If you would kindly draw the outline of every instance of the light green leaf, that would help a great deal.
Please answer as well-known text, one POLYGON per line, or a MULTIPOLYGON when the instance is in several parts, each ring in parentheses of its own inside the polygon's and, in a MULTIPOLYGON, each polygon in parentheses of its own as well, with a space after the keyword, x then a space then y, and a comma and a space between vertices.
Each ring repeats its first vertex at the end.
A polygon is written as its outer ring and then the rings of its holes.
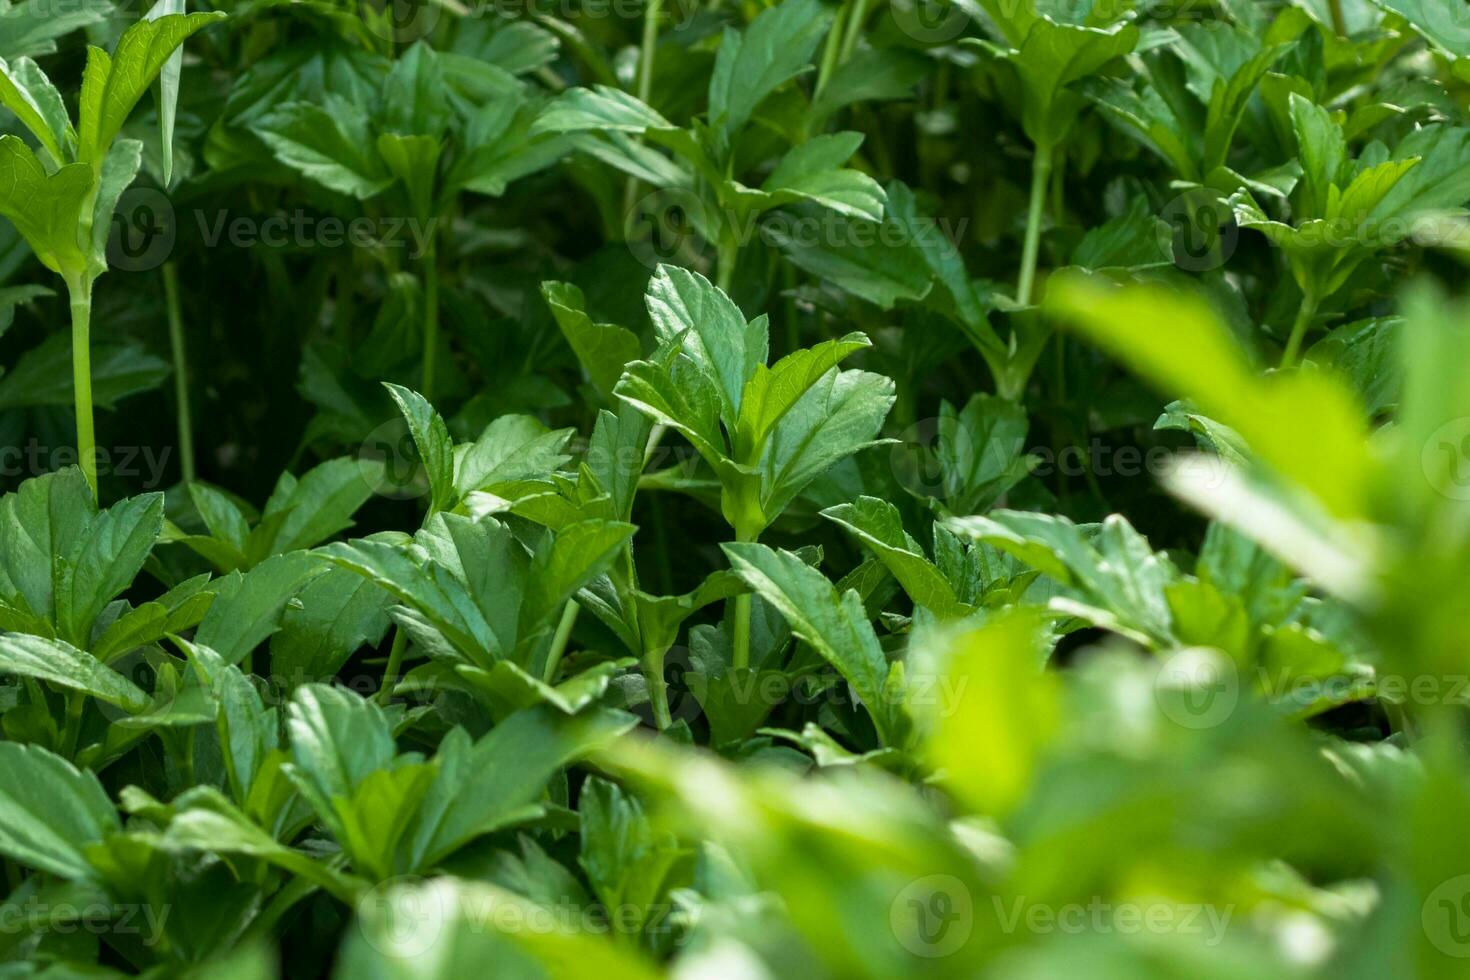
POLYGON ((94 774, 79 770, 59 757, 39 747, 0 742, 0 844, 0 852, 22 864, 73 881, 96 880, 97 874, 84 856, 85 849, 120 831, 122 826, 111 800, 94 774))
POLYGON ((39 679, 71 691, 77 691, 135 713, 145 710, 149 704, 148 695, 120 674, 103 664, 90 654, 60 640, 11 633, 0 635, 0 673, 39 679))
POLYGON ((170 15, 138 21, 124 32, 111 58, 97 48, 90 49, 80 102, 78 159, 96 167, 106 155, 138 101, 163 71, 172 55, 189 36, 212 23, 224 19, 225 14, 212 12, 181 15, 170 15))
POLYGON ((783 615, 796 635, 811 646, 844 677, 867 708, 884 746, 901 747, 906 737, 906 721, 901 702, 896 702, 887 687, 889 665, 860 598, 853 590, 839 596, 835 587, 820 571, 809 566, 796 554, 753 543, 727 543, 722 546, 733 568, 750 587, 783 615))
POLYGON ((821 512, 822 516, 845 528, 871 549, 895 577, 916 605, 925 606, 941 619, 961 618, 974 610, 959 600, 952 585, 904 528, 901 514, 893 504, 877 498, 864 496, 851 503, 828 508, 821 512))

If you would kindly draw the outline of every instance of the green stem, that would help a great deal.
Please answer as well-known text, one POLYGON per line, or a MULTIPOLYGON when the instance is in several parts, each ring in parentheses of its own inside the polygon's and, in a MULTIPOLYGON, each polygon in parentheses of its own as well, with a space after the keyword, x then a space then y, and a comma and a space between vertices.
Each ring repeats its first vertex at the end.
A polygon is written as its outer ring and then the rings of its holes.
POLYGON ((379 693, 377 699, 379 703, 385 705, 390 701, 400 673, 406 650, 407 636, 400 626, 395 632, 379 693))
POLYGON ((739 242, 735 231, 727 225, 721 229, 717 250, 718 267, 717 272, 717 286, 728 295, 731 290, 734 275, 739 256, 739 242))
POLYGON ((424 344, 423 348, 421 394, 432 403, 434 394, 437 356, 439 344, 439 281, 436 249, 431 246, 423 260, 424 307, 424 344))
POLYGON ((836 66, 843 40, 845 19, 848 13, 848 5, 844 2, 833 22, 826 40, 814 89, 814 95, 821 95, 831 75, 836 66))
MULTIPOLYGON (((752 606, 752 596, 749 592, 734 596, 733 655, 733 669, 748 669, 750 664, 750 637, 752 606)), ((752 542, 757 539, 758 533, 749 533, 737 527, 737 542, 752 542)))
POLYGON ((79 692, 74 692, 66 695, 66 717, 58 754, 70 761, 75 756, 79 740, 81 726, 86 704, 86 695, 79 692))
POLYGON ((195 483, 196 473, 189 393, 187 355, 176 266, 172 261, 163 265, 163 278, 175 379, 176 408, 182 475, 186 483, 195 483))
POLYGON ((1025 236, 1016 299, 1023 306, 1030 305, 1032 296, 1039 250, 1039 243, 1046 193, 1051 167, 1051 149, 1048 145, 1037 146, 1033 163, 1032 178, 1025 236))
POLYGON ((74 398, 79 464, 95 499, 98 499, 98 487, 90 351, 90 323, 92 302, 90 281, 68 282, 72 322, 72 351, 74 398))
POLYGON ((1334 32, 1339 37, 1346 38, 1347 32, 1342 0, 1329 0, 1329 10, 1334 32))
MULTIPOLYGON (((659 19, 663 0, 646 0, 640 48, 639 72, 637 82, 637 98, 645 104, 650 103, 656 55, 659 19)), ((630 175, 625 186, 624 214, 631 214, 638 193, 639 181, 630 175)), ((635 141, 641 142, 641 137, 634 137, 635 141)))
POLYGON ((856 0, 846 25, 846 29, 837 61, 839 66, 850 59, 855 50, 862 33, 862 29, 868 14, 869 0, 856 0))
POLYGON ((643 669, 648 686, 650 702, 656 726, 659 731, 665 731, 673 724, 669 707, 667 681, 664 675, 666 650, 645 650, 643 669))
POLYGON ((1313 293, 1305 292, 1279 366, 1283 369, 1295 367, 1306 332, 1315 314, 1319 301, 1313 293))
POLYGON ((565 653, 580 611, 579 605, 574 600, 568 600, 554 635, 543 675, 544 683, 551 684, 556 676, 561 661, 565 653))

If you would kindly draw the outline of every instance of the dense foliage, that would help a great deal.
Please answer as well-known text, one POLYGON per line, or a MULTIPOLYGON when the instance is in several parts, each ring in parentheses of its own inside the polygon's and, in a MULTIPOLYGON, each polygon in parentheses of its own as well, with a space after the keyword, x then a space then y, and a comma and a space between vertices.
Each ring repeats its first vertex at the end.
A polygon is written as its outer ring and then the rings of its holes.
POLYGON ((875 977, 1470 977, 1470 303, 1460 297, 1470 233, 1470 6, 1463 0, 831 0, 517 3, 185 0, 0 0, 0 857, 0 977, 875 977))

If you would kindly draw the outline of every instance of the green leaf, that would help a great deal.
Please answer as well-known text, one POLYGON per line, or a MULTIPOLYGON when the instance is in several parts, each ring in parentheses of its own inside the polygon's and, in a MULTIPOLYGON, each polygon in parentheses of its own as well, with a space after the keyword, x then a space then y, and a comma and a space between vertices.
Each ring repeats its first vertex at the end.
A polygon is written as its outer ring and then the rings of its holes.
POLYGON ((739 416, 742 395, 747 381, 768 358, 768 325, 764 315, 749 323, 730 298, 701 275, 678 267, 660 265, 649 283, 646 302, 656 335, 662 344, 678 343, 682 350, 714 383, 720 398, 720 417, 730 431, 735 429, 739 416))
POLYGON ((1332 187, 1337 183, 1346 163, 1346 144, 1343 132, 1328 110, 1292 92, 1289 98, 1291 120, 1296 137, 1299 157, 1303 169, 1302 186, 1305 207, 1299 218, 1329 217, 1329 199, 1332 187))
POLYGON ((452 509, 457 501, 454 448, 445 421, 423 396, 411 390, 385 381, 384 386, 395 401, 407 425, 427 474, 431 490, 433 509, 440 511, 452 509))
POLYGON ((541 292, 557 323, 594 387, 606 398, 611 399, 613 390, 622 374, 625 365, 641 357, 642 345, 635 333, 617 325, 595 323, 587 312, 585 300, 581 289, 568 283, 547 281, 542 283, 541 292))
POLYGON ((19 138, 8 134, 0 137, 0 214, 11 221, 47 268, 68 278, 79 279, 86 269, 86 254, 78 232, 83 228, 82 208, 94 185, 94 176, 90 167, 82 164, 70 164, 49 175, 28 146, 19 138))
POLYGON ((150 703, 147 694, 120 674, 103 664, 90 654, 63 641, 12 633, 0 635, 0 672, 43 680, 68 690, 80 692, 135 713, 145 710, 150 703))
POLYGON ((94 625, 106 605, 132 583, 151 552, 162 530, 164 501, 163 494, 153 493, 123 501, 95 516, 79 539, 66 554, 56 556, 65 562, 55 577, 55 602, 57 623, 63 638, 83 647, 90 645, 94 625))
POLYGON ((92 217, 92 235, 89 271, 95 276, 102 274, 107 268, 106 254, 108 237, 112 226, 115 209, 123 193, 132 183, 141 168, 143 147, 140 141, 130 139, 113 142, 102 162, 96 201, 92 217))
POLYGON ((717 53, 708 93, 710 127, 722 133, 727 146, 750 119, 761 102, 783 84, 807 68, 817 44, 826 31, 828 16, 818 0, 783 0, 779 4, 762 12, 743 33, 727 28, 717 53))
POLYGON ((1053 606, 1151 646, 1167 648, 1174 640, 1165 591, 1180 575, 1165 556, 1155 553, 1144 538, 1120 515, 1110 515, 1094 533, 1060 516, 1001 510, 991 514, 951 519, 947 525, 957 533, 981 540, 1014 556, 1077 592, 1077 599, 1053 600, 1053 606))
MULTIPOLYGON (((176 122, 179 87, 183 63, 183 48, 182 43, 169 57, 159 74, 158 107, 160 126, 160 142, 164 187, 172 182, 173 162, 173 144, 176 122)), ((155 20, 163 16, 172 14, 181 15, 186 12, 186 0, 157 0, 144 17, 148 20, 155 20)))
POLYGON ((80 161, 97 166, 105 156, 139 100, 164 70, 171 57, 189 36, 212 23, 224 19, 225 14, 212 12, 181 15, 168 15, 136 22, 124 32, 111 58, 97 48, 90 49, 81 97, 78 156, 80 161))
MULTIPOLYGON (((74 393, 69 334, 58 332, 47 337, 41 344, 22 355, 10 372, 0 378, 0 409, 47 406, 72 406, 74 393)), ((92 350, 92 380, 94 405, 111 410, 124 398, 159 387, 171 372, 168 362, 149 352, 143 344, 133 339, 118 343, 97 343, 92 350)))
POLYGON ((872 550, 899 582, 915 604, 924 606, 943 619, 964 617, 974 610, 959 601, 951 584, 904 528, 900 512, 893 504, 877 498, 864 496, 852 503, 826 508, 821 515, 849 531, 872 550))
POLYGON ((389 595, 372 582, 347 569, 336 568, 309 582, 299 593, 299 605, 289 605, 282 618, 280 631, 271 638, 271 663, 274 674, 292 681, 322 681, 333 677, 359 649, 376 646, 385 636, 389 623, 388 609, 391 604, 389 595))
POLYGON ((270 558, 246 573, 235 572, 221 580, 217 590, 217 596, 196 632, 195 643, 213 648, 229 664, 239 663, 262 642, 278 630, 287 606, 307 582, 327 571, 327 566, 314 556, 305 552, 293 552, 270 558))
POLYGON ((482 834, 494 831, 539 797, 554 772, 624 734, 636 724, 634 717, 602 708, 567 717, 549 705, 518 712, 499 724, 465 752, 451 759, 441 758, 440 778, 425 801, 414 846, 418 867, 433 866, 482 834))
POLYGON ((253 124, 254 130, 282 163, 325 187, 362 200, 377 196, 392 184, 394 177, 373 150, 376 144, 369 135, 368 117, 362 108, 342 99, 329 96, 325 106, 302 102, 284 102, 253 124))
POLYGON ((93 773, 81 771, 59 757, 39 747, 3 742, 0 746, 0 847, 0 851, 21 864, 73 881, 96 880, 97 874, 85 857, 85 849, 122 830, 120 820, 104 788, 93 773))
POLYGON ((533 128, 534 132, 564 133, 590 131, 602 133, 611 131, 641 134, 648 129, 663 130, 677 128, 656 111, 629 93, 604 85, 596 85, 591 88, 571 88, 561 94, 539 114, 533 128))
POLYGON ((780 612, 796 635, 811 646, 844 677, 867 708, 884 746, 901 747, 906 737, 906 722, 901 703, 888 688, 889 665, 858 593, 850 591, 840 596, 828 578, 792 552, 778 551, 756 543, 727 543, 722 546, 734 570, 752 589, 780 612))
POLYGON ((883 376, 861 371, 831 370, 806 391, 773 430, 761 463, 761 508, 768 519, 774 520, 805 487, 840 461, 875 443, 895 399, 895 382, 883 376))
POLYGON ((248 550, 253 560, 257 562, 270 555, 311 548, 353 526, 352 517, 372 495, 373 488, 364 476, 360 460, 343 457, 319 464, 298 479, 283 473, 263 512, 261 523, 252 534, 248 550))
POLYGON ((388 718, 376 703, 345 689, 312 684, 297 689, 287 710, 287 727, 297 781, 322 816, 330 814, 335 800, 351 798, 360 785, 379 770, 390 768, 398 753, 388 718))
POLYGON ((59 167, 69 159, 67 150, 76 137, 61 95, 38 66, 30 58, 20 58, 12 67, 0 59, 0 104, 11 110, 21 122, 50 154, 53 162, 59 167))
POLYGON ((816 136, 788 152, 761 186, 761 190, 770 197, 767 207, 799 200, 808 200, 852 218, 882 221, 886 197, 882 188, 874 179, 858 171, 842 167, 857 151, 863 140, 862 133, 845 132, 816 136))
POLYGON ((1062 702, 1055 675, 1045 670, 1037 622, 1025 615, 1013 614, 998 624, 966 632, 948 642, 943 670, 949 683, 942 686, 958 693, 959 702, 947 704, 927 745, 927 754, 949 788, 978 812, 1001 819, 1010 815, 1028 796, 1041 775, 1043 760, 1058 736, 1062 721, 1062 702))
POLYGON ((563 980, 594 975, 612 980, 653 980, 661 974, 629 944, 618 943, 564 920, 552 904, 542 905, 515 892, 494 885, 453 878, 442 878, 414 886, 397 885, 379 901, 363 903, 357 927, 352 929, 343 950, 339 976, 428 980, 445 972, 459 976, 489 962, 515 965, 524 975, 563 980))
POLYGON ((404 135, 429 137, 436 142, 449 126, 452 118, 445 72, 437 52, 426 42, 418 41, 398 56, 383 86, 383 101, 379 116, 383 128, 389 132, 404 135))
MULTIPOLYGON (((934 277, 923 252, 908 245, 912 237, 899 225, 848 219, 844 215, 831 224, 832 233, 818 235, 794 234, 777 222, 763 228, 762 234, 800 269, 885 310, 891 309, 900 302, 920 300, 930 293, 934 277)), ((821 214, 813 205, 809 213, 798 211, 798 216, 804 218, 821 214)))
POLYGON ((106 20, 115 11, 110 0, 78 0, 59 6, 31 1, 16 4, 6 3, 0 10, 0 57, 7 60, 28 56, 32 57, 54 53, 57 49, 56 41, 74 31, 106 20))
POLYGON ((769 368, 761 363, 744 386, 736 435, 737 454, 742 458, 757 456, 771 433, 810 389, 820 381, 827 372, 854 353, 873 346, 865 334, 854 332, 839 339, 826 341, 813 347, 791 353, 769 368))
POLYGON ((1048 287, 1047 309, 1072 324, 1166 392, 1189 397, 1203 414, 1240 433, 1257 458, 1313 494, 1335 516, 1351 519, 1366 515, 1374 469, 1367 443, 1366 422, 1351 393, 1334 377, 1320 372, 1280 374, 1260 379, 1249 366, 1230 333, 1211 308, 1199 297, 1158 287, 1107 289, 1079 279, 1055 281, 1048 287), (1172 325, 1166 334, 1154 329, 1158 322, 1172 325))
POLYGON ((541 479, 559 470, 571 458, 564 451, 575 430, 550 430, 537 419, 523 415, 506 415, 494 420, 473 444, 456 449, 456 490, 462 499, 473 491, 490 489, 498 485, 524 480, 541 479))
POLYGON ((912 95, 915 86, 928 75, 929 67, 924 57, 901 48, 861 48, 832 72, 824 88, 816 96, 809 111, 815 126, 845 106, 861 103, 906 99, 912 95))

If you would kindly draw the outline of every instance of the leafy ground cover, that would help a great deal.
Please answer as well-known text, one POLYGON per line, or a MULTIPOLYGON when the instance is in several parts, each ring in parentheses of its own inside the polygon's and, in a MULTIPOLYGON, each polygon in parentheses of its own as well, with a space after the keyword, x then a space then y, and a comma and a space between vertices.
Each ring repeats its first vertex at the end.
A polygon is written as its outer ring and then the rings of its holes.
POLYGON ((1470 225, 1470 7, 1461 0, 849 0, 430 3, 0 0, 0 860, 0 977, 681 978, 1470 977, 1470 633, 1470 225))

